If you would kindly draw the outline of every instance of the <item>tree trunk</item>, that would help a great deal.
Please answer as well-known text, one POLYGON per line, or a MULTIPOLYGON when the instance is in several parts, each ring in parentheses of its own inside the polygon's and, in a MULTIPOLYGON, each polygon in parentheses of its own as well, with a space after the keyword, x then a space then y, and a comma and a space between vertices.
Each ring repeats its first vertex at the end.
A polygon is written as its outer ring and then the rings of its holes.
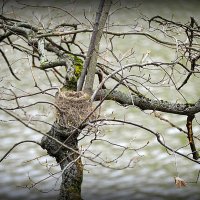
MULTIPOLYGON (((78 105, 77 109, 80 113, 76 113, 77 111, 71 112, 72 116, 70 124, 75 122, 75 124, 69 126, 64 121, 64 126, 61 126, 57 119, 48 134, 58 140, 64 144, 69 148, 62 146, 52 139, 45 136, 42 139, 42 147, 47 150, 48 154, 56 158, 57 163, 59 163, 62 170, 62 181, 61 185, 60 190, 59 200, 81 200, 81 187, 83 176, 83 168, 81 158, 78 153, 78 141, 77 139, 80 132, 77 131, 75 127, 81 123, 85 116, 83 115, 81 120, 77 125, 74 119, 81 115, 80 107, 78 105), (72 151, 75 150, 76 152, 72 151)), ((91 93, 93 88, 94 78, 96 70, 96 66, 99 49, 99 45, 100 41, 107 18, 108 14, 111 4, 111 0, 101 0, 97 14, 94 28, 86 60, 80 78, 82 83, 78 87, 78 91, 82 90, 86 93, 91 93), (84 88, 82 87, 85 79, 85 83, 84 88), (85 75, 87 71, 87 76, 85 75)), ((70 112, 66 111, 64 118, 62 118, 62 111, 65 106, 67 102, 60 107, 61 111, 59 117, 61 121, 66 119, 70 112)), ((86 109, 86 117, 91 110, 86 108, 90 105, 86 101, 89 99, 85 99, 86 104, 83 107, 83 112, 86 109)), ((73 107, 73 103, 69 105, 73 107)), ((61 101, 63 97, 61 94, 61 101)))
MULTIPOLYGON (((62 171, 62 182, 60 188, 60 194, 58 199, 61 200, 81 200, 81 187, 83 175, 83 168, 82 164, 81 159, 78 154, 73 151, 62 146, 55 141, 45 136, 42 139, 42 147, 47 150, 48 154, 56 158, 57 163, 59 163, 62 171)), ((51 129, 48 133, 51 136, 57 139, 64 144, 69 147, 77 151, 78 151, 78 140, 77 142, 78 133, 73 134, 73 138, 72 135, 72 130, 62 127, 56 122, 55 122, 51 129)))
POLYGON ((56 119, 51 129, 47 134, 49 136, 43 136, 41 143, 42 147, 47 150, 48 154, 53 157, 55 157, 57 162, 60 166, 62 171, 62 182, 60 187, 60 191, 59 200, 81 200, 81 187, 83 176, 83 166, 81 160, 81 155, 78 148, 78 137, 81 131, 78 127, 79 127, 83 119, 84 119, 91 113, 92 109, 92 104, 89 100, 87 94, 81 91, 80 92, 70 91, 64 87, 56 94, 55 99, 56 110, 55 117, 56 119))

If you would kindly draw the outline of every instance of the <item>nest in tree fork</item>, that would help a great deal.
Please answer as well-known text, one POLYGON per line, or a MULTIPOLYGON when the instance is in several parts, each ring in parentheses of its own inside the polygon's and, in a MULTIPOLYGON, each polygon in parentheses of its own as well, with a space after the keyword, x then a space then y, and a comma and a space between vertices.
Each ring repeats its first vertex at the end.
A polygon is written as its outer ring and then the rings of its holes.
MULTIPOLYGON (((56 119, 57 123, 63 127, 70 128, 74 128, 79 126, 82 122, 92 111, 92 104, 89 100, 89 96, 85 93, 81 91, 80 92, 68 91, 60 91, 56 97, 55 104, 58 106, 59 110, 57 108, 56 115, 56 119)), ((90 118, 87 121, 95 118, 95 114, 92 114, 90 118)))

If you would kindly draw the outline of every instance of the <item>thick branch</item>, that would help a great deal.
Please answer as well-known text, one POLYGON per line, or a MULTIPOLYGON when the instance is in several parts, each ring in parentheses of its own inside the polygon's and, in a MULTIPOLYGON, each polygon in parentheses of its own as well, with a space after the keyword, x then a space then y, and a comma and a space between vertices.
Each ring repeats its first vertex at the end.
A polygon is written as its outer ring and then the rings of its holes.
POLYGON ((194 120, 194 115, 189 115, 187 118, 187 122, 186 126, 188 131, 188 138, 191 150, 192 150, 193 159, 198 160, 199 156, 198 151, 196 149, 193 136, 192 124, 193 118, 194 120))
POLYGON ((58 66, 66 66, 67 68, 67 64, 65 60, 56 60, 58 61, 49 62, 45 62, 40 65, 40 69, 44 69, 43 70, 45 69, 54 68, 58 66))
MULTIPOLYGON (((168 113, 183 115, 192 115, 197 113, 200 112, 200 99, 194 104, 187 104, 171 103, 167 101, 150 99, 145 97, 132 94, 131 96, 119 91, 113 91, 105 98, 108 100, 112 100, 126 106, 130 105, 134 105, 138 107, 142 110, 150 110, 159 111, 163 112, 168 113)), ((100 100, 109 93, 110 89, 102 89, 104 90, 99 90, 95 98, 95 100, 100 100)))
POLYGON ((84 89, 87 93, 88 92, 92 91, 93 88, 94 78, 96 70, 97 59, 99 50, 100 41, 103 33, 103 29, 105 25, 107 18, 111 5, 111 0, 101 0, 98 11, 96 15, 96 19, 95 21, 94 28, 87 55, 84 65, 83 71, 82 71, 80 79, 78 86, 78 90, 82 90, 83 85, 84 81, 85 80, 85 84, 84 89), (87 72, 87 76, 86 76, 86 72, 87 72), (85 75, 86 77, 86 81, 85 79, 85 75))

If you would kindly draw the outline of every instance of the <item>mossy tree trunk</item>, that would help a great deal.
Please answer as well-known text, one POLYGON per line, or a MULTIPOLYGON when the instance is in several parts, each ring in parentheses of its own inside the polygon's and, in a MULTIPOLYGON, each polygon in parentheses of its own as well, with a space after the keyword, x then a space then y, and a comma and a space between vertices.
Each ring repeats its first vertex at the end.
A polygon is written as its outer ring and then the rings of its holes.
MULTIPOLYGON (((75 129, 77 128, 82 121, 81 119, 79 124, 72 122, 73 126, 66 126, 67 123, 64 123, 64 126, 59 124, 59 120, 54 123, 54 124, 48 134, 58 140, 64 144, 69 148, 62 146, 55 141, 48 137, 44 136, 42 139, 42 147, 47 150, 48 154, 56 158, 57 163, 59 163, 62 170, 62 181, 61 185, 60 190, 59 200, 81 200, 81 187, 83 176, 83 166, 81 160, 80 154, 76 152, 78 152, 78 137, 80 132, 75 129)), ((108 15, 109 10, 111 5, 111 0, 101 0, 96 16, 96 18, 90 45, 85 63, 81 75, 80 80, 82 80, 82 84, 79 84, 78 91, 82 90, 86 93, 91 95, 92 90, 93 88, 95 72, 96 72, 96 66, 99 50, 100 40, 102 36, 103 31, 108 15)), ((73 79, 71 78, 66 81, 66 86, 62 88, 67 88, 71 90, 75 90, 77 83, 77 76, 73 79), (74 87, 71 87, 72 79, 74 87)), ((64 106, 66 108, 64 104, 60 107, 59 105, 60 110, 63 110, 64 106)), ((78 111, 80 112, 75 115, 80 116, 81 114, 81 110, 78 111)), ((86 113, 87 115, 81 117, 84 119, 89 113, 86 113)), ((88 99, 85 100, 89 103, 88 99)), ((61 118, 63 116, 58 116, 61 118)), ((67 116, 64 117, 67 119, 67 116)))

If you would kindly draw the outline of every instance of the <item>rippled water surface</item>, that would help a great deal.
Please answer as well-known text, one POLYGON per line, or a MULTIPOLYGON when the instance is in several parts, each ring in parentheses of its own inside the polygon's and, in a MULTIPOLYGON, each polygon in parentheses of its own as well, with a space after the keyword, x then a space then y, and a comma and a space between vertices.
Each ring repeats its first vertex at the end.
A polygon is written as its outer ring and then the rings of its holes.
MULTIPOLYGON (((136 148, 142 147, 149 141, 148 146, 138 151, 127 151, 116 165, 123 166, 131 159, 135 159, 136 163, 133 168, 121 170, 114 170, 89 164, 85 165, 82 193, 85 200, 109 200, 113 199, 118 200, 124 199, 129 200, 140 200, 144 199, 157 200, 179 200, 183 199, 192 200, 200 200, 200 181, 196 184, 190 182, 195 182, 200 166, 178 156, 171 155, 164 149, 158 145, 155 138, 151 134, 133 126, 111 126, 104 130, 104 139, 123 145, 129 144, 136 148), (189 182, 186 188, 178 189, 175 187, 174 178, 177 174, 189 182), (179 175, 176 171, 175 158, 176 159, 179 175)), ((56 173, 59 169, 54 160, 46 155, 45 151, 35 144, 31 143, 24 143, 17 147, 0 165, 0 199, 5 200, 25 199, 29 200, 46 199, 51 200, 56 199, 60 182, 56 180, 60 175, 59 173, 29 189, 30 183, 35 183, 49 176, 49 172, 56 173), (52 164, 52 166, 46 164, 47 162, 52 164)), ((127 10, 120 11, 118 16, 114 16, 115 23, 129 23, 138 17, 140 12, 147 16, 162 15, 168 18, 173 18, 184 22, 188 21, 190 16, 194 16, 200 21, 200 16, 199 12, 200 4, 198 1, 183 1, 167 1, 170 3, 160 3, 163 1, 147 1, 135 10, 135 12, 127 10)), ((113 110, 116 117, 124 117, 128 120, 141 124, 161 133, 165 136, 166 141, 173 147, 179 146, 187 144, 187 138, 174 128, 170 128, 167 124, 162 123, 157 119, 152 120, 150 116, 136 109, 128 108, 121 108, 119 105, 112 102, 106 102, 102 108, 102 115, 108 117, 113 117, 113 110)), ((30 130, 19 123, 14 121, 6 122, 13 119, 4 113, 0 111, 0 142, 0 158, 17 142, 24 140, 35 140, 40 141, 41 135, 30 130)), ((133 45, 133 48, 143 53, 150 49, 155 59, 169 60, 171 57, 170 51, 164 51, 160 45, 152 46, 152 43, 139 37, 133 36, 131 40, 120 39, 117 48, 123 51, 128 46, 133 45)), ((90 149, 92 152, 100 152, 104 158, 113 158, 120 153, 117 148, 105 142, 94 142, 90 149)), ((93 3, 86 1, 82 1, 81 5, 77 4, 71 11, 77 14, 78 19, 82 19, 83 8, 86 12, 86 15, 91 16, 96 7, 93 3)), ((33 88, 33 81, 29 79, 29 69, 22 69, 23 63, 28 60, 23 60, 16 63, 17 68, 23 76, 23 83, 18 83, 18 87, 26 88, 33 88)), ((40 114, 44 114, 44 119, 53 122, 51 106, 42 107, 38 106, 36 110, 30 110, 31 116, 36 116, 40 114)), ((184 94, 192 101, 198 100, 200 93, 200 88, 196 85, 189 85, 184 94)), ((179 126, 185 129, 186 117, 170 115, 165 114, 164 116, 175 123, 179 126)), ((45 10, 39 9, 31 12, 30 9, 20 13, 17 9, 18 15, 31 17, 36 16, 40 17, 45 10)), ((157 94, 169 100, 173 93, 168 89, 161 91, 157 94)), ((35 69, 34 72, 36 77, 45 88, 45 84, 42 79, 43 75, 35 69)), ((48 1, 52 5, 60 5, 64 7, 66 1, 48 1)), ((91 138, 86 138, 79 144, 86 148, 91 138)), ((50 127, 43 124, 36 127, 43 131, 48 131, 50 127)), ((4 77, 8 74, 6 66, 1 66, 1 73, 4 77)), ((194 134, 199 134, 200 128, 197 122, 194 126, 194 134)), ((4 78, 4 82, 0 82, 1 86, 9 83, 9 79, 4 78)), ((47 1, 42 1, 40 5, 48 5, 47 1)), ((13 55, 13 60, 15 60, 18 55, 13 55)), ((128 0, 126 5, 132 5, 128 0)), ((200 114, 195 117, 199 120, 200 114)), ((54 101, 51 97, 49 100, 54 101)))

